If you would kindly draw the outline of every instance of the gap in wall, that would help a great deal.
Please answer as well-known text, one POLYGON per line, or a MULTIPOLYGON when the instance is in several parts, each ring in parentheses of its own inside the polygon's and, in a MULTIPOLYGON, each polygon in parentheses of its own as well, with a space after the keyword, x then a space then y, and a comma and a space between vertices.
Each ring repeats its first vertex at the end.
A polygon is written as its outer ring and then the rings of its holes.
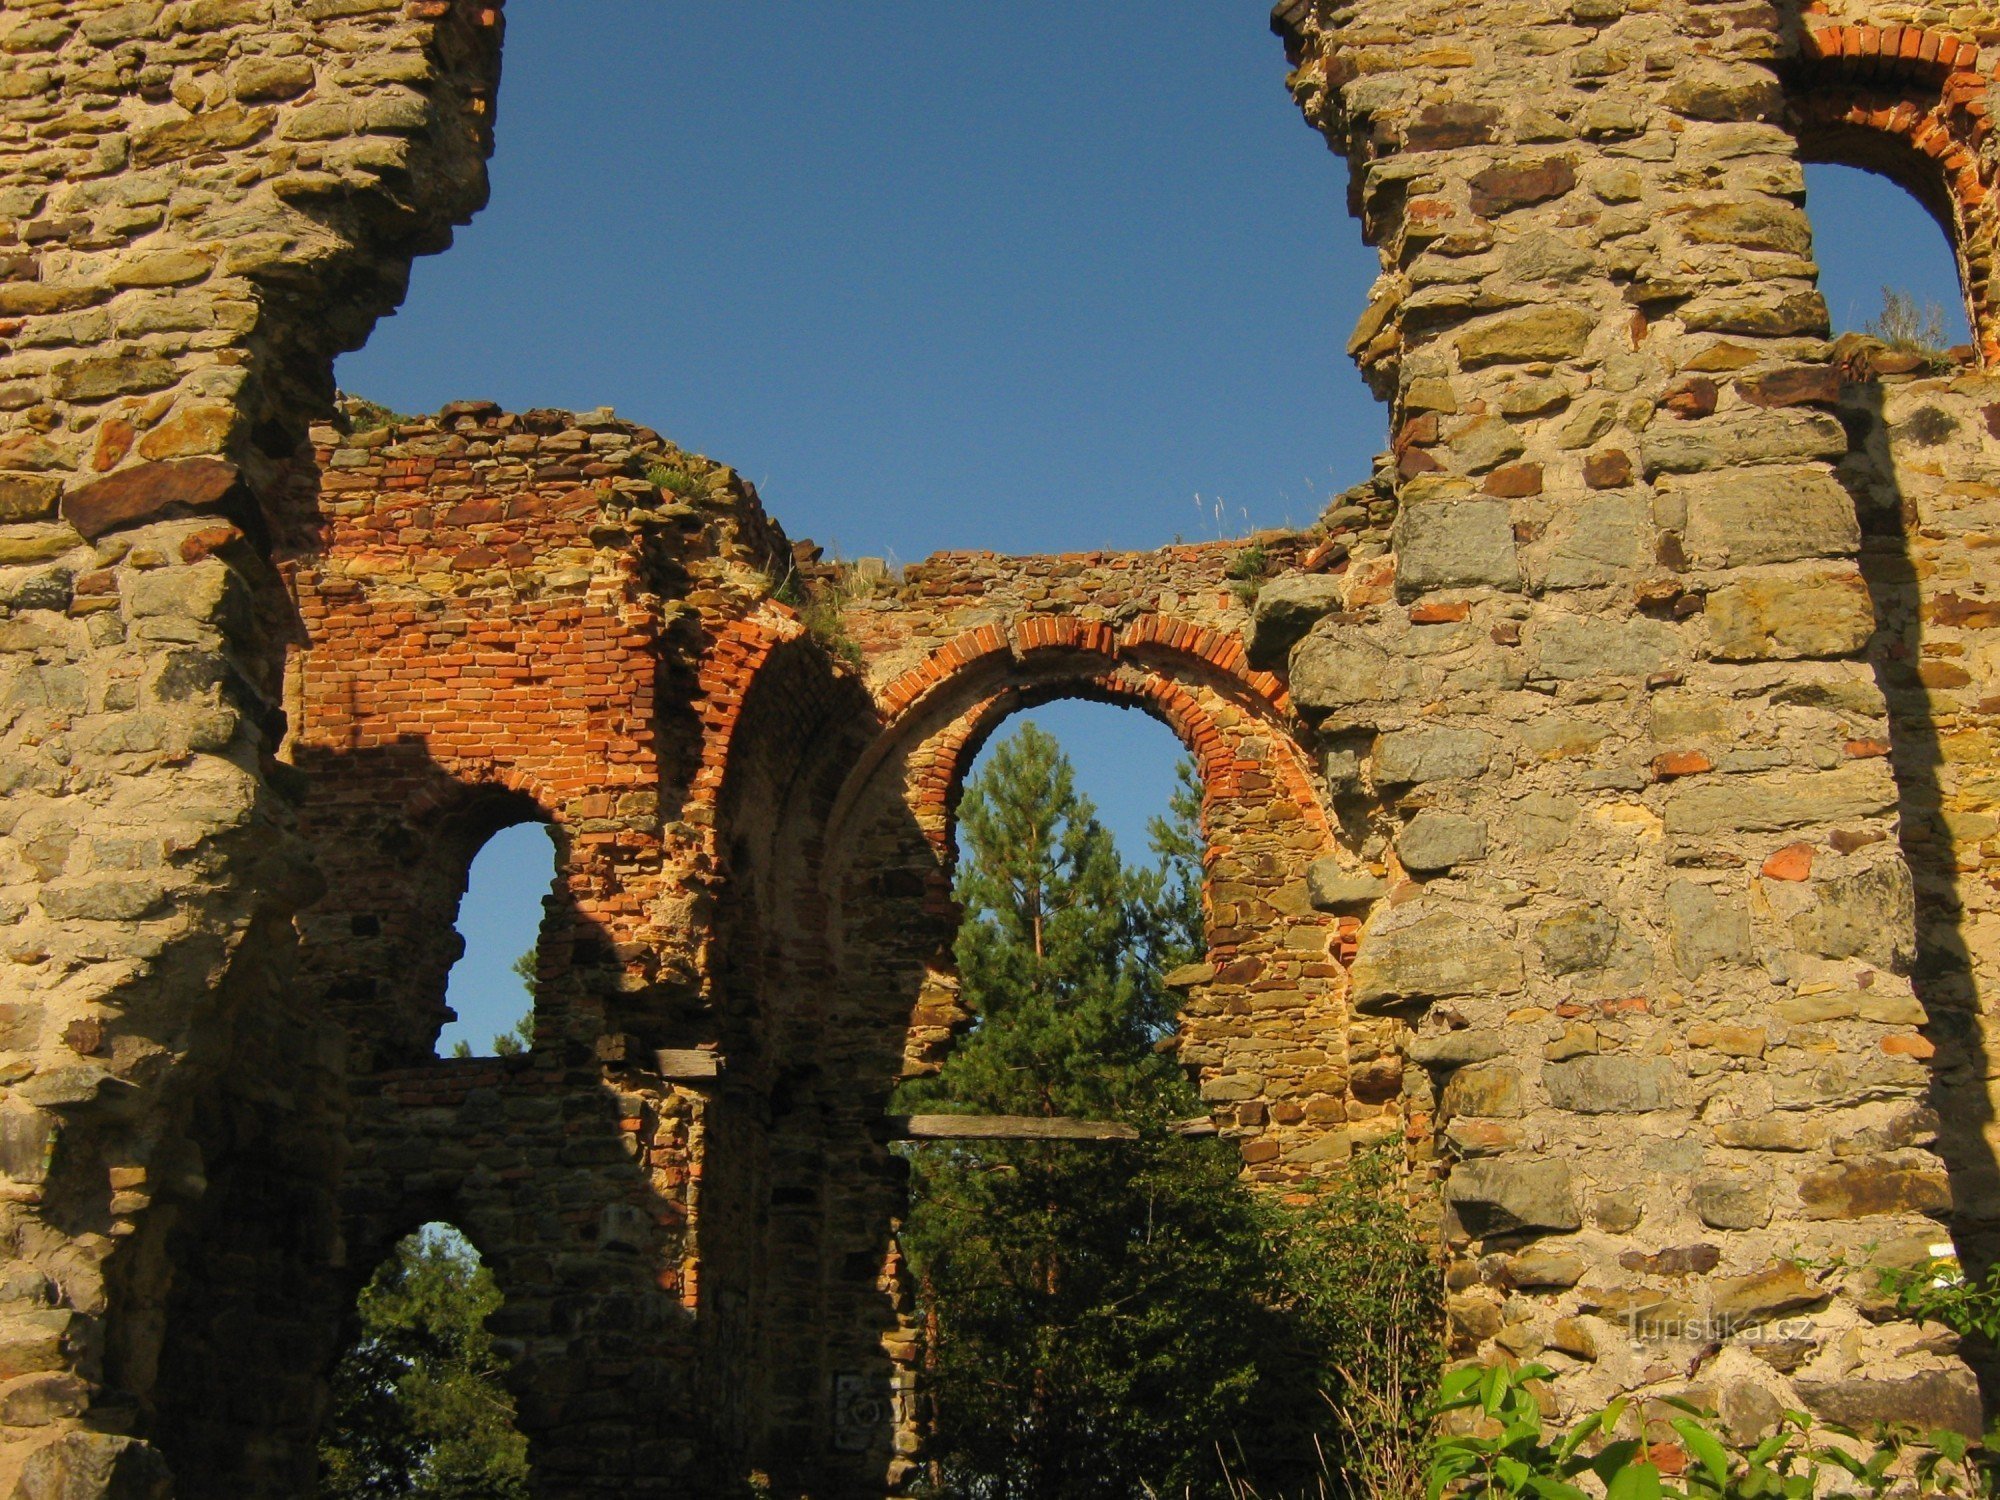
POLYGON ((543 898, 549 894, 556 875, 556 845, 547 826, 529 821, 499 831, 482 846, 471 865, 456 924, 466 948, 449 973, 446 1002, 458 1017, 444 1027, 436 1043, 439 1056, 451 1056, 462 1042, 472 1056, 495 1056, 497 1038, 512 1035, 518 1023, 533 1010, 529 984, 515 968, 522 955, 533 953, 543 919, 543 898))
POLYGON ((1939 225, 1911 193, 1886 177, 1860 168, 1831 164, 1806 165, 1807 211, 1812 224, 1814 251, 1821 271, 1820 283, 1835 334, 1863 330, 1881 314, 1885 286, 1914 298, 1921 307, 1938 309, 1947 346, 1970 340, 1964 296, 1952 247, 1939 225))
POLYGON ((446 256, 418 262, 404 307, 336 369, 343 389, 410 413, 465 399, 618 412, 744 472, 794 538, 813 537, 835 552, 912 561, 945 546, 1025 552, 1148 547, 1314 521, 1337 491, 1366 477, 1385 436, 1382 409, 1338 354, 1380 268, 1345 209, 1347 169, 1292 106, 1281 47, 1252 16, 1230 6, 1192 7, 1170 27, 1135 2, 942 9, 904 0, 820 11, 596 0, 510 8, 490 201, 446 256))

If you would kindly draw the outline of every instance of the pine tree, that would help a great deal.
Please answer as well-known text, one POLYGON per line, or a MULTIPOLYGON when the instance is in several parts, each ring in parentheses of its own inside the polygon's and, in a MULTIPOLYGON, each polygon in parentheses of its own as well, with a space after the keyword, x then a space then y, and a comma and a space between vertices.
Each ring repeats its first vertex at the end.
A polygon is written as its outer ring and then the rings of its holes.
POLYGON ((337 1366, 331 1383, 332 1409, 320 1450, 323 1497, 339 1500, 524 1500, 528 1492, 526 1439, 515 1429, 513 1401, 500 1382, 498 1356, 484 1322, 501 1303, 495 1280, 460 1235, 435 1224, 404 1239, 359 1296, 360 1338, 337 1366))
MULTIPOLYGON (((1185 765, 1168 819, 1153 820, 1154 867, 1127 869, 1054 741, 1031 724, 998 747, 961 802, 964 854, 954 892, 966 913, 956 946, 962 997, 975 1018, 936 1078, 905 1087, 905 1101, 929 1109, 1122 1117, 1142 1129, 1132 1146, 962 1143, 913 1151, 912 1214, 904 1232, 925 1310, 933 1485, 939 1494, 1029 1500, 1223 1493, 1222 1454, 1299 1403, 1271 1391, 1299 1331, 1277 1283, 1270 1205, 1238 1184, 1235 1156, 1225 1143, 1174 1138, 1164 1126, 1199 1112, 1199 1101, 1167 1048, 1176 1006, 1161 977, 1200 949, 1199 790, 1185 765)), ((1316 1408, 1288 1435, 1262 1437, 1263 1456, 1235 1472, 1261 1481, 1295 1471, 1325 1413, 1310 1371, 1302 1388, 1316 1408)))

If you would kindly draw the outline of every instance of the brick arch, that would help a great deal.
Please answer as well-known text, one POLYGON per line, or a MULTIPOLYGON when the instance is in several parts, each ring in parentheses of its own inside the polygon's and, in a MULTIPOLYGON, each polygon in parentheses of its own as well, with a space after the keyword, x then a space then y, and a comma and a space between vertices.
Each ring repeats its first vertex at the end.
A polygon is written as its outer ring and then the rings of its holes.
POLYGON ((1066 697, 1104 701, 1145 711, 1172 729, 1199 764, 1205 800, 1239 796, 1249 770, 1229 753, 1227 736, 1191 688, 1206 685, 1259 724, 1276 751, 1275 767, 1286 796, 1323 840, 1333 835, 1292 734, 1290 698, 1281 677, 1248 668, 1240 636, 1149 612, 1120 627, 1070 616, 1032 616, 1007 626, 987 623, 953 638, 876 691, 886 728, 849 783, 857 789, 877 765, 926 726, 941 703, 984 691, 986 709, 942 739, 923 775, 921 797, 915 809, 940 850, 949 847, 953 809, 965 771, 998 721, 1019 709, 1066 697))
POLYGON ((1069 651, 1101 656, 1114 660, 1165 658, 1195 664, 1231 680, 1260 710, 1281 721, 1289 716, 1291 705, 1283 680, 1274 674, 1249 668, 1240 636, 1157 613, 1141 614, 1121 629, 1108 622, 1068 616, 1030 616, 1009 627, 991 623, 963 632, 929 654, 923 662, 894 678, 876 694, 886 719, 893 723, 970 665, 1006 651, 1024 657, 1032 652, 1069 651))
POLYGON ((1914 26, 1817 24, 1808 16, 1791 103, 1795 123, 1808 154, 1877 171, 1907 188, 1937 219, 1954 248, 1979 358, 1989 367, 2000 362, 2000 280, 1996 280, 1996 256, 2000 256, 2000 157, 1988 146, 1993 131, 1986 97, 1996 75, 1984 64, 1979 43, 1952 33, 1914 26))
POLYGON ((718 632, 700 664, 694 705, 701 729, 701 758, 691 777, 687 801, 689 820, 713 829, 715 810, 720 805, 745 704, 760 672, 780 645, 806 634, 794 610, 772 601, 765 601, 755 614, 726 623, 718 632))

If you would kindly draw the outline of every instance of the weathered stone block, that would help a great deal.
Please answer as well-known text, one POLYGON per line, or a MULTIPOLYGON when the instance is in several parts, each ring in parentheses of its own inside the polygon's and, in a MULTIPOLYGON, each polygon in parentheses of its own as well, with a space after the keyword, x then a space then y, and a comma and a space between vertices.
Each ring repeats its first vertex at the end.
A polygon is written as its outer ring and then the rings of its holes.
POLYGON ((138 465, 119 471, 70 492, 62 501, 62 515, 85 539, 93 541, 112 530, 181 512, 201 512, 221 508, 237 489, 240 476, 235 464, 210 457, 138 465))
POLYGON ((1483 415, 1467 421, 1450 432, 1445 440, 1460 472, 1481 473, 1519 457, 1526 450, 1523 439, 1511 423, 1499 416, 1483 415))
POLYGON ((1324 616, 1340 609, 1341 579, 1320 575, 1286 574, 1268 582, 1259 589, 1245 636, 1246 652, 1252 665, 1263 670, 1281 669, 1291 648, 1324 616))
POLYGON ((1794 1112, 1781 1112, 1763 1116, 1718 1121, 1714 1128, 1717 1143, 1731 1148, 1762 1151, 1803 1152, 1816 1149, 1825 1142, 1826 1129, 1823 1123, 1794 1112))
POLYGON ((1532 624, 1528 641, 1537 676, 1565 680, 1603 676, 1643 678, 1663 669, 1683 648, 1679 631, 1664 622, 1641 618, 1614 620, 1561 614, 1545 616, 1532 624))
POLYGON ((1336 912, 1365 908, 1387 892, 1387 881, 1365 870, 1347 870, 1332 856, 1312 861, 1307 872, 1308 899, 1315 909, 1336 912))
POLYGON ((12 1108, 0 1110, 0 1174, 16 1183, 31 1184, 45 1181, 53 1155, 57 1134, 56 1117, 40 1110, 12 1108))
POLYGON ((1708 885, 1690 880, 1677 880, 1667 890, 1666 901, 1673 934, 1673 951, 1677 967, 1687 978, 1696 979, 1716 965, 1733 965, 1748 961, 1754 953, 1753 940, 1747 907, 1742 900, 1727 896, 1708 885))
POLYGON ((245 109, 232 104, 189 117, 167 121, 140 132, 132 147, 132 162, 139 167, 153 166, 210 151, 223 151, 240 147, 266 134, 277 115, 271 108, 245 109))
POLYGON ((1535 160, 1504 162, 1482 170, 1470 179, 1470 204, 1473 214, 1488 217, 1557 198, 1569 192, 1576 183, 1574 160, 1568 157, 1543 157, 1535 160))
POLYGON ((1386 786, 1421 784, 1439 780, 1472 778, 1484 775, 1493 763, 1497 745, 1493 736, 1481 730, 1426 727, 1385 733, 1376 739, 1373 749, 1373 771, 1376 784, 1386 786))
POLYGON ((60 490, 60 482, 51 477, 18 473, 0 473, 0 523, 40 520, 52 514, 55 510, 60 490))
POLYGON ((1835 657, 1857 654, 1866 644, 1875 627, 1871 603, 1859 575, 1842 573, 1796 578, 1746 579, 1710 592, 1705 605, 1712 651, 1718 659, 1735 661, 1835 657))
POLYGON ((1570 307, 1540 306, 1507 313, 1479 322, 1458 335, 1457 346, 1461 362, 1468 368, 1489 364, 1568 359, 1581 353, 1596 325, 1596 319, 1585 310, 1570 307))
POLYGON ((1486 919, 1458 907, 1437 907, 1419 900, 1391 910, 1365 928, 1352 972, 1354 1005, 1363 1011, 1392 1009, 1406 1002, 1464 995, 1514 993, 1523 985, 1523 963, 1512 942, 1486 919))
POLYGON ((1436 500, 1406 506, 1399 512, 1392 539, 1397 555, 1397 592, 1406 599, 1436 588, 1487 586, 1506 589, 1519 587, 1520 574, 1509 510, 1504 500, 1436 500))
POLYGON ((1487 832, 1484 821, 1460 814, 1433 809, 1427 809, 1418 813, 1402 831, 1396 842, 1397 853, 1405 867, 1419 873, 1441 871, 1482 858, 1486 852, 1487 832))
POLYGON ((1582 1227, 1568 1166, 1559 1161, 1481 1158, 1454 1166, 1446 1185, 1446 1200, 1467 1232, 1476 1237, 1535 1230, 1567 1232, 1582 1227))
POLYGON ((1906 971, 1914 961, 1916 945, 1914 892, 1909 871, 1901 859, 1892 858, 1814 883, 1815 904, 1795 916, 1790 927, 1800 948, 1830 958, 1861 957, 1896 971, 1906 971))
POLYGON ((1406 1049, 1410 1061, 1427 1068, 1457 1068, 1503 1056, 1509 1051, 1508 1038, 1501 1032, 1491 1028, 1467 1027, 1452 1030, 1437 1035, 1418 1037, 1411 1040, 1406 1049))
POLYGON ((1535 933, 1545 966, 1556 975, 1594 971, 1603 968, 1609 959, 1618 928, 1616 917, 1597 906, 1577 906, 1550 916, 1537 925, 1535 933))
POLYGON ((1342 709, 1394 700, 1407 691, 1416 676, 1414 666, 1362 637, 1320 629, 1298 643, 1289 657, 1289 677, 1292 699, 1302 712, 1316 716, 1342 709))
POLYGON ((1595 495, 1574 505, 1556 526, 1549 541, 1542 579, 1549 588, 1591 587, 1615 581, 1623 572, 1650 561, 1654 531, 1645 503, 1638 495, 1595 495))
POLYGON ((1982 1431, 1982 1407, 1975 1377, 1963 1367, 1930 1369, 1908 1376, 1883 1378, 1850 1377, 1831 1380, 1800 1378, 1793 1383, 1800 1399, 1823 1420, 1867 1432, 1884 1423, 1919 1430, 1942 1428, 1976 1438, 1982 1431))
POLYGON ((1697 1215, 1710 1228, 1736 1230, 1758 1228, 1768 1223, 1771 1216, 1771 1199, 1769 1185, 1747 1172, 1727 1172, 1700 1177, 1693 1184, 1692 1197, 1697 1215))
POLYGON ((175 1479, 159 1452, 137 1438, 73 1429, 31 1452, 25 1460, 14 1493, 21 1500, 171 1500, 175 1479))
POLYGON ((1846 432, 1838 420, 1824 413, 1784 409, 1748 411, 1735 416, 1718 416, 1695 422, 1653 423, 1641 439, 1642 462, 1648 475, 1663 473, 1690 473, 1736 465, 1781 464, 1810 460, 1835 460, 1846 454, 1846 432))
POLYGON ((1783 1314, 1814 1306, 1826 1300, 1829 1294, 1794 1262, 1783 1262, 1746 1275, 1720 1278, 1711 1283, 1712 1310, 1717 1322, 1731 1328, 1752 1326, 1783 1314))
POLYGON ((65 1372, 46 1372, 21 1376, 0 1388, 0 1424, 9 1427, 41 1427, 80 1413, 89 1402, 90 1386, 78 1376, 65 1372))
POLYGON ((1555 1107, 1584 1114, 1639 1113, 1677 1107, 1681 1103, 1683 1075, 1667 1058, 1614 1055, 1589 1056, 1545 1066, 1542 1080, 1555 1107))
POLYGON ((1526 1112, 1526 1096, 1519 1069, 1512 1062, 1492 1061, 1460 1068, 1451 1075, 1441 1094, 1440 1106, 1445 1115, 1499 1118, 1518 1117, 1526 1112))
POLYGON ((1852 556, 1861 540, 1852 500, 1845 489, 1823 468, 1772 468, 1730 471, 1680 480, 1666 490, 1686 509, 1684 540, 1690 560, 1698 567, 1715 568, 1790 561, 1815 557, 1852 556))
POLYGON ((1809 253, 1812 232, 1804 212, 1783 200, 1759 197, 1701 205, 1669 218, 1684 237, 1697 243, 1729 245, 1801 255, 1809 253))
POLYGON ((1839 823, 1886 814, 1896 806, 1896 790, 1885 766, 1877 760, 1818 772, 1776 772, 1692 780, 1677 785, 1666 803, 1664 822, 1669 834, 1705 835, 1721 831, 1776 832, 1818 824, 1839 823))
POLYGON ((1577 816, 1578 806, 1574 799, 1538 790, 1514 803, 1505 825, 1505 842, 1529 854, 1546 854, 1560 847, 1568 838, 1577 816))
POLYGON ((1853 1219, 1882 1214, 1935 1214, 1950 1209, 1952 1198, 1949 1182, 1934 1158, 1922 1152, 1853 1159, 1807 1175, 1800 1183, 1799 1196, 1809 1219, 1853 1219))
POLYGON ((1778 83, 1768 69, 1750 64, 1697 61, 1678 71, 1664 98, 1667 107, 1692 119, 1721 122, 1747 121, 1768 118, 1780 108, 1782 98, 1778 83))

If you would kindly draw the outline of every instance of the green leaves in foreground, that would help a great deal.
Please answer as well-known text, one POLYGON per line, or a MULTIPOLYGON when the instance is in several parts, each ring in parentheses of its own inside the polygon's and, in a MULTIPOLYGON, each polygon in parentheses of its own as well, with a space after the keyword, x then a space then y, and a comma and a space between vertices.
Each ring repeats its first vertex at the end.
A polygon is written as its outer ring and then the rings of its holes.
POLYGON ((1833 1424, 1816 1424, 1805 1411, 1785 1411, 1774 1431, 1751 1446, 1731 1445, 1715 1427, 1713 1416, 1679 1399, 1640 1403, 1622 1397, 1561 1433, 1548 1432, 1536 1388, 1554 1375, 1548 1367, 1532 1364, 1516 1368, 1467 1366, 1441 1379, 1431 1410, 1444 1427, 1433 1436, 1425 1489, 1428 1500, 1592 1500, 1581 1479, 1593 1477, 1607 1500, 1877 1500, 1906 1480, 1894 1476, 1904 1467, 1919 1494, 1993 1500, 1993 1472, 1982 1451, 1956 1432, 1880 1433, 1870 1439, 1833 1424), (1655 1404, 1678 1414, 1666 1418, 1659 1447, 1649 1447, 1643 1437, 1616 1435, 1629 1412, 1641 1423, 1655 1404), (1655 1462, 1671 1455, 1673 1473, 1655 1462))

